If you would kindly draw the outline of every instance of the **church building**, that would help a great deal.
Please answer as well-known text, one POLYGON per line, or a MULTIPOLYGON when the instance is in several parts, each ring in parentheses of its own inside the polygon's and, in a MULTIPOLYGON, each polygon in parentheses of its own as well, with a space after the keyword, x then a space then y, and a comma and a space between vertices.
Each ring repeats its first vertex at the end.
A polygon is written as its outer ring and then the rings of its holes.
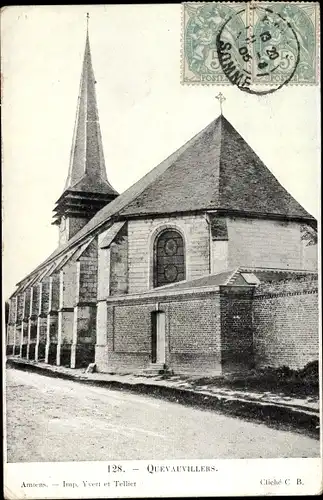
POLYGON ((105 166, 89 40, 87 34, 69 169, 64 189, 54 208, 54 220, 59 232, 59 246, 45 261, 19 282, 10 300, 7 330, 7 354, 41 362, 78 368, 95 361, 98 371, 131 372, 170 370, 178 372, 221 374, 231 371, 268 366, 287 366, 299 368, 318 358, 317 247, 306 237, 316 231, 316 220, 287 192, 222 113, 195 136, 123 193, 119 194, 109 182, 105 166))

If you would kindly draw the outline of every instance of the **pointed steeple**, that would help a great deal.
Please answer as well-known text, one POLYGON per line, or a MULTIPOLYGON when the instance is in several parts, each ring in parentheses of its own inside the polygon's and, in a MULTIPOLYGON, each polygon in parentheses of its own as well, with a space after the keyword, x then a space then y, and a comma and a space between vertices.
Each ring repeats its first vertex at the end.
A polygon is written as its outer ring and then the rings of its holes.
POLYGON ((118 194, 108 181, 106 172, 95 88, 96 83, 92 63, 88 27, 87 25, 86 39, 82 70, 73 137, 68 174, 63 194, 56 203, 54 219, 54 223, 64 227, 64 233, 61 239, 63 244, 69 239, 100 209, 115 198, 118 194), (70 230, 66 231, 66 222, 67 222, 70 230))
POLYGON ((65 189, 77 189, 77 185, 81 181, 82 190, 87 186, 94 189, 113 194, 117 194, 116 192, 108 182, 106 172, 97 104, 95 86, 96 83, 93 70, 89 38, 89 33, 87 28, 85 48, 78 100, 74 133, 71 151, 69 171, 65 186, 65 189))

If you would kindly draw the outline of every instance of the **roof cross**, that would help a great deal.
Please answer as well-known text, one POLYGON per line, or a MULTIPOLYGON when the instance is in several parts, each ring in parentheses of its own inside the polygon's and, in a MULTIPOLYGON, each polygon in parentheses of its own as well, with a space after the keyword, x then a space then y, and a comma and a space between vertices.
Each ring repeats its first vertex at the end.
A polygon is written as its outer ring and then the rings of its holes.
POLYGON ((89 22, 89 16, 90 18, 89 13, 87 13, 86 16, 87 22, 86 20, 87 24, 87 30, 88 32, 89 22))
POLYGON ((220 104, 220 110, 222 116, 222 104, 226 99, 222 93, 221 92, 214 98, 218 99, 218 100, 220 104))

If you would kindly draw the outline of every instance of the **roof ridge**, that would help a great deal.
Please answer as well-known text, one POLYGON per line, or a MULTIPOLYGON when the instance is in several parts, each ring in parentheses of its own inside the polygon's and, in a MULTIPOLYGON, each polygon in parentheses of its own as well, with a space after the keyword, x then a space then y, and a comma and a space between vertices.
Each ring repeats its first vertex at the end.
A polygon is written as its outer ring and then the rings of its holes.
POLYGON ((267 271, 278 272, 306 273, 310 273, 317 274, 316 270, 297 269, 293 268, 279 268, 261 267, 255 266, 257 267, 245 266, 240 266, 239 268, 241 272, 267 271))
POLYGON ((221 200, 221 176, 221 172, 222 160, 221 162, 222 156, 222 151, 223 131, 223 120, 225 120, 227 121, 223 114, 221 112, 222 121, 221 119, 220 126, 221 126, 220 133, 219 155, 218 162, 218 180, 219 178, 218 185, 218 200, 221 200))
MULTIPOLYGON (((164 160, 146 174, 142 178, 138 180, 138 182, 143 179, 151 173, 165 162, 167 162, 173 158, 171 157, 175 157, 174 162, 170 162, 165 169, 161 171, 157 177, 153 180, 155 181, 173 165, 175 161, 179 160, 189 146, 191 146, 196 142, 198 138, 206 132, 208 128, 210 128, 214 123, 220 119, 221 115, 220 115, 215 119, 213 120, 205 127, 199 132, 192 137, 185 143, 171 154, 164 160)), ((145 190, 149 185, 143 187, 142 191, 141 191, 122 208, 123 211, 140 196, 145 190)))

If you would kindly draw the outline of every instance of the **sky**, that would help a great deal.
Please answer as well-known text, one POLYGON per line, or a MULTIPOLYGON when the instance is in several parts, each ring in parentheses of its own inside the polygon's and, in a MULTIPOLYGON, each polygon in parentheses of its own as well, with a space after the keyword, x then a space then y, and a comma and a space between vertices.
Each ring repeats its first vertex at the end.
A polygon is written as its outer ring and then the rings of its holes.
POLYGON ((119 192, 123 191, 182 145, 219 115, 219 104, 215 96, 221 91, 226 97, 222 112, 259 156, 284 187, 314 216, 318 217, 319 207, 320 115, 319 86, 286 86, 276 92, 264 96, 250 95, 233 86, 185 86, 180 83, 181 31, 181 4, 163 5, 37 6, 6 7, 1 16, 2 57, 3 211, 3 293, 5 299, 14 291, 16 283, 50 255, 58 244, 58 227, 51 225, 53 205, 62 193, 67 176, 86 32, 86 12, 90 14, 89 28, 93 67, 97 83, 96 90, 107 173, 110 182, 119 192))

